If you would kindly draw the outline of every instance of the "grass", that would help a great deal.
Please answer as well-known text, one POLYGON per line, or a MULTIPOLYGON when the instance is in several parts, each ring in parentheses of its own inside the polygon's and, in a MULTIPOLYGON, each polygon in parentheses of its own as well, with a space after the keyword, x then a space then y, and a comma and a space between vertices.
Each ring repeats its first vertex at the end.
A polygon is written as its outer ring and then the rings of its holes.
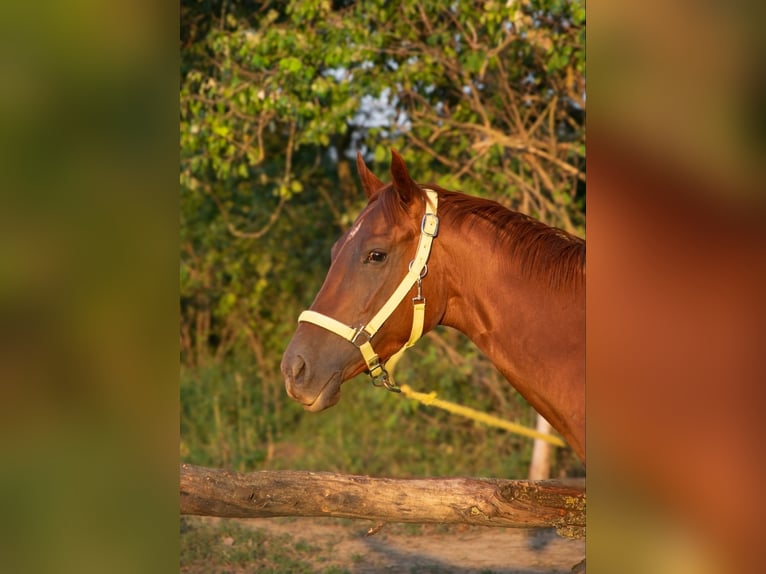
MULTIPOLYGON (((307 413, 286 396, 281 378, 268 378, 244 359, 193 369, 181 369, 181 458, 184 462, 243 471, 297 469, 388 476, 469 476, 525 478, 531 456, 532 440, 420 405, 400 395, 372 387, 366 377, 361 376, 343 385, 341 403, 321 413, 307 413)), ((427 347, 409 371, 402 368, 398 374, 403 382, 427 381, 416 386, 423 390, 436 390, 441 397, 532 426, 535 415, 522 398, 503 380, 491 394, 475 379, 476 371, 469 373, 436 366, 429 361, 431 350, 427 347)), ((557 449, 552 474, 581 475, 583 470, 569 449, 557 449)))
POLYGON ((244 572, 275 573, 296 573, 344 574, 350 571, 334 566, 316 569, 317 562, 329 561, 332 556, 331 549, 323 550, 302 540, 295 541, 291 535, 268 535, 265 531, 246 527, 234 521, 222 521, 215 525, 204 522, 194 518, 182 517, 180 537, 180 572, 190 574, 198 573, 223 574, 244 572))
MULTIPOLYGON (((244 357, 193 369, 181 369, 181 461, 242 471, 293 469, 398 477, 463 476, 526 478, 533 441, 413 403, 400 395, 371 387, 365 376, 345 383, 340 404, 320 413, 307 413, 286 396, 281 378, 268 377, 244 357)), ((227 519, 214 524, 191 518, 181 518, 181 572, 222 574, 244 572, 341 574, 349 571, 333 564, 334 544, 320 547, 289 535, 274 536, 227 519)), ((412 368, 401 368, 397 374, 402 382, 427 381, 417 385, 419 390, 436 390, 439 396, 534 427, 534 413, 506 382, 482 382, 493 374, 475 367, 469 370, 440 367, 426 341, 410 353, 420 353, 412 368)), ((570 449, 557 449, 553 472, 576 476, 585 473, 570 449)), ((386 530, 400 529, 414 536, 438 527, 433 525, 387 525, 386 530)), ((348 562, 352 570, 363 565, 366 557, 354 554, 348 562)), ((413 570, 420 573, 434 571, 424 565, 413 570)))
MULTIPOLYGON (((337 564, 340 559, 337 545, 344 538, 336 536, 333 541, 322 546, 308 542, 297 534, 275 534, 236 520, 213 520, 195 517, 182 517, 180 532, 180 572, 186 574, 234 574, 255 572, 270 574, 349 574, 363 568, 370 570, 369 556, 357 552, 345 558, 348 568, 337 564)), ((405 535, 409 538, 444 533, 438 525, 386 524, 384 535, 405 535)), ((399 571, 413 574, 439 574, 445 571, 445 566, 438 564, 411 563, 407 565, 401 563, 399 571)), ((363 532, 354 521, 333 520, 334 525, 343 526, 351 537, 363 537, 363 532)), ((483 570, 481 574, 492 574, 492 570, 483 570)), ((380 567, 386 571, 391 571, 389 565, 380 567)))

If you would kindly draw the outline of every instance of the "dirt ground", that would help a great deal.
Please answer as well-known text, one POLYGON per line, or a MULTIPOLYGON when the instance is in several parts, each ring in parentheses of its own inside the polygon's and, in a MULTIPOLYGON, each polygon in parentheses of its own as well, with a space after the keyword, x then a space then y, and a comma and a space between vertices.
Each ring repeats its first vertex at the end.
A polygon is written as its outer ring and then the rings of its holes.
MULTIPOLYGON (((466 574, 472 573, 519 574, 570 573, 572 566, 585 558, 585 540, 568 540, 557 535, 553 529, 531 529, 493 528, 458 525, 420 525, 384 524, 376 534, 366 536, 367 532, 375 525, 371 522, 316 518, 266 518, 238 520, 240 524, 265 531, 276 536, 288 534, 298 543, 302 540, 314 546, 328 549, 316 570, 334 566, 359 574, 398 573, 466 574)), ((212 522, 220 519, 204 518, 212 522)))

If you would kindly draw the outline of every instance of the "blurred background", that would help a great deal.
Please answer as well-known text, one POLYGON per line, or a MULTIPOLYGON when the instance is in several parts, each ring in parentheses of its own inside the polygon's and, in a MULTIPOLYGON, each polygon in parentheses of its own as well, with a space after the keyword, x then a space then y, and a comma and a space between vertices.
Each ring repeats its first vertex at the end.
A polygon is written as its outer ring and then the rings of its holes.
POLYGON ((765 182, 766 136, 763 111, 765 76, 763 35, 754 30, 765 14, 755 3, 611 2, 597 1, 588 4, 589 134, 588 224, 589 236, 587 302, 589 565, 615 572, 747 572, 761 568, 764 546, 759 542, 762 504, 758 503, 764 476, 762 408, 763 403, 766 270, 765 182))

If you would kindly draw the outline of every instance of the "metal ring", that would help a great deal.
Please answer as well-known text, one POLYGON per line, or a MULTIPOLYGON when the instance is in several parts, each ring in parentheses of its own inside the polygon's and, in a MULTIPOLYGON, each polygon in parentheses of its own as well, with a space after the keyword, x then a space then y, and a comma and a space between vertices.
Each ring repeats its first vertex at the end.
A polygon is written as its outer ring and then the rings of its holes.
POLYGON ((354 334, 350 340, 351 343, 358 348, 365 344, 370 342, 373 336, 366 330, 366 325, 361 325, 363 326, 358 327, 354 334), (366 337, 366 341, 360 342, 357 340, 361 337, 366 337))
MULTIPOLYGON (((425 263, 423 269, 421 270, 420 279, 422 279, 426 276, 428 272, 428 268, 427 263, 425 263)), ((410 261, 408 266, 408 270, 412 270, 412 265, 415 263, 414 259, 410 261)))

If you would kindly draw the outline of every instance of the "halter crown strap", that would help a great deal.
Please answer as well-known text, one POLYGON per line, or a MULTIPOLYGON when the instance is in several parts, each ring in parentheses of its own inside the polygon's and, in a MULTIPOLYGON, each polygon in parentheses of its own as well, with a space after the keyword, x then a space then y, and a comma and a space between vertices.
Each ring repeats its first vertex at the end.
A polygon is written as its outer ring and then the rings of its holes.
POLYGON ((425 212, 421 224, 421 232, 415 256, 410 263, 408 272, 388 299, 376 314, 364 325, 354 328, 323 314, 310 310, 302 312, 298 319, 299 322, 309 322, 332 332, 355 345, 360 351, 368 368, 373 384, 377 386, 383 386, 398 393, 399 389, 390 373, 406 349, 414 345, 421 336, 423 331, 425 310, 425 299, 421 295, 420 284, 427 271, 427 263, 430 253, 432 241, 438 235, 439 219, 436 214, 438 203, 438 196, 435 191, 426 189, 426 203, 425 212), (416 283, 418 284, 418 296, 413 299, 413 321, 409 339, 401 349, 391 356, 388 362, 388 370, 372 347, 371 340, 416 283))

